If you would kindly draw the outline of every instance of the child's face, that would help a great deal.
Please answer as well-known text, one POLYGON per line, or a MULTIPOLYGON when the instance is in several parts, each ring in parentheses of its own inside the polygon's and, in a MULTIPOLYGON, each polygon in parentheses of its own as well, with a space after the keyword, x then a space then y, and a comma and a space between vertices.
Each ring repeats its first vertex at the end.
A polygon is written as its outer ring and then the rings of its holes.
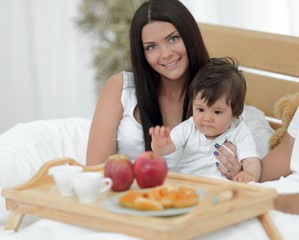
POLYGON ((226 96, 220 97, 212 106, 208 107, 206 103, 203 99, 200 99, 202 93, 198 93, 196 97, 193 102, 193 120, 196 126, 200 131, 204 133, 207 139, 214 139, 226 131, 230 127, 231 121, 234 119, 231 106, 228 106, 226 102, 226 96))

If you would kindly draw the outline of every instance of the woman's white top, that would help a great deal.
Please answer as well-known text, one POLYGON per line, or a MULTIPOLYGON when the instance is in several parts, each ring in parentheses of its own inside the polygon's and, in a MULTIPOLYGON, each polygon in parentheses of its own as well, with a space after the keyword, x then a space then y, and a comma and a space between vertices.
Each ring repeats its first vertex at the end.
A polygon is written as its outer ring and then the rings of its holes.
POLYGON ((296 112, 292 120, 289 125, 288 130, 289 135, 295 139, 295 140, 291 157, 291 161, 290 166, 292 172, 298 174, 299 172, 299 128, 298 130, 299 122, 299 108, 297 108, 296 112))
POLYGON ((244 158, 253 157, 261 158, 257 151, 255 141, 252 135, 244 123, 244 122, 236 119, 232 122, 230 128, 224 133, 215 139, 211 140, 207 139, 203 133, 194 126, 193 116, 188 119, 180 124, 171 131, 171 138, 176 146, 176 150, 181 150, 182 154, 178 160, 178 171, 185 174, 190 174, 200 176, 221 176, 221 173, 217 170, 216 163, 218 161, 214 155, 214 151, 216 151, 215 144, 222 145, 226 140, 231 142, 236 145, 237 149, 238 158, 241 162, 244 158))
MULTIPOLYGON (((136 157, 140 154, 145 150, 144 145, 144 139, 142 125, 138 123, 133 114, 137 103, 136 93, 133 75, 133 73, 123 71, 123 88, 121 97, 121 101, 123 108, 123 117, 120 122, 117 133, 117 148, 116 152, 119 153, 126 154, 133 161, 135 161, 136 157)), ((169 170, 175 170, 176 163, 174 160, 177 153, 164 156, 167 162, 169 170)))

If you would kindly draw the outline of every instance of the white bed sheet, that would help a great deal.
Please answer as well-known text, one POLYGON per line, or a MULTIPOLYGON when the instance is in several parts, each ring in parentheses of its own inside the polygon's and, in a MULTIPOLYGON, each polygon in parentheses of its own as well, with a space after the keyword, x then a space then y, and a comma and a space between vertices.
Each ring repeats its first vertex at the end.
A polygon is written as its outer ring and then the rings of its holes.
MULTIPOLYGON (((90 123, 90 119, 72 118, 70 119, 63 119, 31 122, 33 123, 20 124, 16 126, 0 136, 0 189, 21 184, 31 178, 44 162, 56 158, 66 156, 71 157, 84 164, 85 160, 85 154, 90 123)), ((8 231, 4 231, 3 227, 9 212, 5 210, 4 198, 0 196, 0 239, 3 240, 33 240, 37 239, 50 240, 63 240, 70 239, 74 240, 113 239, 118 240, 137 239, 133 237, 120 234, 102 232, 45 219, 39 219, 32 217, 25 216, 18 232, 8 231)), ((254 218, 199 238, 204 240, 219 239, 249 239, 247 240, 256 239, 262 240, 268 238, 263 228, 258 220, 254 218)), ((268 125, 262 112, 255 108, 247 106, 243 115, 245 122, 252 131, 263 156, 266 152, 267 140, 274 131, 268 125)), ((294 215, 286 214, 275 211, 270 211, 270 215, 274 222, 285 239, 299 239, 299 215, 294 215)), ((294 175, 287 178, 282 178, 278 181, 263 183, 262 185, 276 188, 279 193, 295 193, 299 192, 299 177, 294 175)))

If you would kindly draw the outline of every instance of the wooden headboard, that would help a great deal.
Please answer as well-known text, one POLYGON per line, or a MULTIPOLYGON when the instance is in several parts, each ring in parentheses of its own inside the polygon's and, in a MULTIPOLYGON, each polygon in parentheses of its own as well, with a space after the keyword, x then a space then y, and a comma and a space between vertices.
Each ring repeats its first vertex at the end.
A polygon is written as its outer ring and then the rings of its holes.
POLYGON ((274 128, 278 126, 279 122, 274 118, 273 113, 274 103, 284 95, 299 92, 299 37, 290 36, 261 32, 235 28, 209 24, 199 23, 199 26, 210 55, 210 57, 233 57, 237 59, 240 66, 244 67, 243 72, 246 78, 247 86, 247 92, 246 103, 257 107, 263 111, 274 128))

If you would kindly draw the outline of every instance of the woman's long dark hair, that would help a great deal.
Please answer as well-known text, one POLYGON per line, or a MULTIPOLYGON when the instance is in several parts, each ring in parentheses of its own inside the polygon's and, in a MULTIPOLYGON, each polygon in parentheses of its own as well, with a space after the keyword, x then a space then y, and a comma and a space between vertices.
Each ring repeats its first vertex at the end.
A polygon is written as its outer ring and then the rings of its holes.
MULTIPOLYGON (((204 43, 199 29, 197 23, 192 15, 186 7, 178 0, 149 0, 141 5, 135 13, 132 20, 130 31, 130 40, 131 62, 135 83, 137 100, 140 111, 145 143, 145 150, 151 150, 151 139, 149 135, 149 128, 158 125, 163 125, 163 120, 158 101, 157 91, 156 90, 160 80, 160 76, 150 66, 145 58, 141 35, 143 27, 147 24, 153 21, 158 21, 169 22, 175 26, 183 40, 186 48, 189 62, 189 77, 187 87, 189 86, 193 78, 201 66, 209 61, 209 56, 204 43)), ((186 119, 189 101, 189 97, 186 93, 184 101, 184 106, 182 118, 182 121, 186 119)))

